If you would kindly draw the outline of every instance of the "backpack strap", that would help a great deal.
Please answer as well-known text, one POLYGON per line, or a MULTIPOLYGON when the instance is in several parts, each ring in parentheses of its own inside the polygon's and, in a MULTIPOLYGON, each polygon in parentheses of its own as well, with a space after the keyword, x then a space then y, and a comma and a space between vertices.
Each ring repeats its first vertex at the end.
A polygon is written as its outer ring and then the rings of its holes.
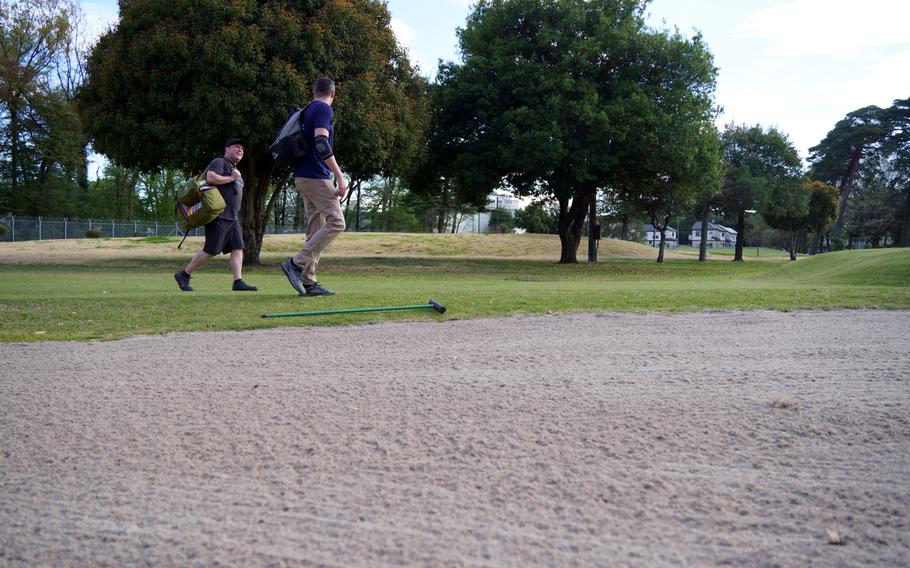
POLYGON ((300 110, 299 119, 299 125, 302 133, 304 129, 304 119, 306 110, 316 101, 311 101, 300 110))

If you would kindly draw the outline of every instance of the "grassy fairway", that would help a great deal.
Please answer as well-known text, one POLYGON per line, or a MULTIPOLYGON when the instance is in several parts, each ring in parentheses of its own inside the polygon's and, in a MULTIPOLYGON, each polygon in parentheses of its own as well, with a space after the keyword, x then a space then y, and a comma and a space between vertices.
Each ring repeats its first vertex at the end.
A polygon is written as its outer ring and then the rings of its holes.
MULTIPOLYGON (((431 251, 412 255, 408 246, 427 249, 426 242, 409 235, 397 241, 388 236, 355 236, 366 247, 398 248, 394 256, 359 256, 351 249, 343 256, 325 256, 320 266, 320 280, 340 293, 333 297, 309 298, 295 296, 277 265, 290 247, 274 246, 276 252, 263 255, 264 266, 245 271, 245 279, 261 289, 255 293, 230 292, 230 277, 225 260, 216 259, 193 276, 194 293, 181 293, 171 276, 190 255, 184 251, 159 257, 142 250, 159 244, 122 240, 132 254, 82 258, 81 264, 70 265, 24 263, 20 255, 9 265, 9 249, 0 249, 0 341, 112 339, 134 335, 199 330, 236 330, 284 326, 323 325, 421 318, 455 319, 584 311, 671 311, 761 309, 910 308, 910 250, 898 249, 840 252, 802 259, 792 264, 777 258, 736 263, 717 259, 704 264, 679 256, 659 265, 651 259, 610 257, 596 264, 558 265, 552 260, 527 260, 482 254, 485 241, 503 248, 503 239, 486 241, 452 239, 456 249, 470 251, 468 256, 447 250, 444 236, 430 235, 431 251), (269 319, 262 319, 260 314, 424 303, 429 298, 437 299, 450 309, 443 317, 430 310, 269 319)), ((638 256, 641 251, 631 248, 626 256, 638 256)), ((104 245, 114 248, 116 239, 104 245)), ((518 245, 504 248, 514 252, 518 245)))
MULTIPOLYGON (((745 247, 743 250, 743 259, 789 259, 789 253, 783 250, 764 247, 745 247)), ((707 248, 707 254, 713 256, 719 256, 731 258, 735 255, 735 248, 707 248)), ((673 250, 678 254, 698 257, 700 249, 696 246, 681 246, 673 250)))

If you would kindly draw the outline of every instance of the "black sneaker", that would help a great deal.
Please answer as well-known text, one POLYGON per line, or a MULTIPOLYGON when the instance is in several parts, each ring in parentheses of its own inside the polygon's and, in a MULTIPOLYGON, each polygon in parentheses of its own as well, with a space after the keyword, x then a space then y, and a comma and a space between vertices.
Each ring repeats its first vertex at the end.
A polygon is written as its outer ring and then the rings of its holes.
POLYGON ((303 285, 305 289, 307 296, 334 295, 336 294, 336 292, 322 287, 317 282, 309 285, 305 284, 303 285))
POLYGON ((255 286, 252 286, 245 283, 242 279, 238 279, 233 282, 232 291, 256 291, 259 289, 255 286))
POLYGON ((174 274, 174 277, 178 284, 180 290, 187 292, 193 291, 193 288, 189 285, 190 279, 190 275, 186 274, 185 276, 183 270, 174 274))
POLYGON ((281 268, 285 274, 293 288, 301 295, 306 295, 307 293, 301 281, 301 269, 293 262, 292 258, 288 258, 281 264, 281 268))

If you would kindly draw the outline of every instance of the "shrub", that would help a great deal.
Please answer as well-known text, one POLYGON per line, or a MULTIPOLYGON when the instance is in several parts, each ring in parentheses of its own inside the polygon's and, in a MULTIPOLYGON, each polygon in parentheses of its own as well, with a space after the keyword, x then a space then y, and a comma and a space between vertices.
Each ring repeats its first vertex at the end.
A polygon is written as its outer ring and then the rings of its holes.
POLYGON ((8 234, 9 230, 9 228, 4 224, 0 223, 0 237, 4 237, 8 234))
POLYGON ((86 232, 86 237, 89 238, 99 238, 103 235, 102 234, 100 229, 92 228, 94 229, 88 229, 86 232))

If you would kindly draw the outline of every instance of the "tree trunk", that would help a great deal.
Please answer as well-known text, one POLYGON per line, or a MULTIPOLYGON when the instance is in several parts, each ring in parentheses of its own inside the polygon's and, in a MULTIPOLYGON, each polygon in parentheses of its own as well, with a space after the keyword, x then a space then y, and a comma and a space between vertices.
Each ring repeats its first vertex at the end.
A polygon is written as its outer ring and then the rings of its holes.
POLYGON ((596 235, 597 215, 596 211, 597 207, 595 194, 595 198, 590 201, 588 217, 589 221, 588 246, 588 262, 597 262, 597 252, 599 235, 596 235))
POLYGON ((572 198, 572 206, 567 206, 566 200, 559 200, 560 205, 559 232, 561 244, 561 254, 559 264, 577 263, 577 250, 580 243, 581 229, 587 214, 590 193, 583 190, 576 190, 572 198))
POLYGON ((853 179, 858 168, 864 147, 862 146, 852 148, 850 161, 849 165, 841 181, 841 198, 839 206, 838 214, 833 233, 835 237, 840 237, 843 228, 848 200, 852 185, 853 179))
POLYGON ((814 233, 812 241, 810 244, 808 252, 809 255, 815 255, 819 253, 821 249, 822 241, 822 233, 819 226, 815 226, 813 233, 814 233))
POLYGON ((443 234, 446 232, 447 220, 446 214, 444 209, 439 212, 437 216, 436 229, 436 234, 443 234))
POLYGON ((89 186, 89 175, 88 144, 86 143, 82 145, 79 171, 77 175, 77 184, 82 193, 87 195, 89 186))
POLYGON ((708 219, 708 208, 704 208, 701 224, 701 232, 699 250, 699 262, 706 262, 707 248, 708 219))
POLYGON ((666 236, 666 224, 660 230, 660 240, 659 251, 657 259, 658 264, 664 262, 664 256, 666 236))
POLYGON ((629 241, 629 233, 630 229, 629 224, 629 214, 624 212, 621 216, 622 222, 621 236, 621 240, 629 241))
POLYGON ((797 231, 789 231, 788 245, 789 259, 791 261, 797 261, 796 251, 799 245, 799 239, 797 231))
POLYGON ((241 170, 244 181, 244 189, 240 212, 240 219, 244 243, 244 266, 260 265, 260 253, 264 234, 272 207, 279 192, 274 192, 267 201, 270 177, 275 168, 270 155, 256 155, 250 152, 238 166, 241 170))
POLYGON ((357 199, 355 207, 355 231, 359 232, 361 229, 361 181, 357 180, 354 184, 356 189, 356 199, 357 199))
POLYGON ((10 142, 10 195, 16 196, 18 189, 18 175, 20 163, 19 148, 19 127, 18 112, 15 108, 15 103, 9 105, 9 120, 10 142))
POLYGON ((735 249, 735 255, 733 261, 743 261, 743 253, 745 230, 745 211, 739 211, 737 218, 737 237, 735 249))

